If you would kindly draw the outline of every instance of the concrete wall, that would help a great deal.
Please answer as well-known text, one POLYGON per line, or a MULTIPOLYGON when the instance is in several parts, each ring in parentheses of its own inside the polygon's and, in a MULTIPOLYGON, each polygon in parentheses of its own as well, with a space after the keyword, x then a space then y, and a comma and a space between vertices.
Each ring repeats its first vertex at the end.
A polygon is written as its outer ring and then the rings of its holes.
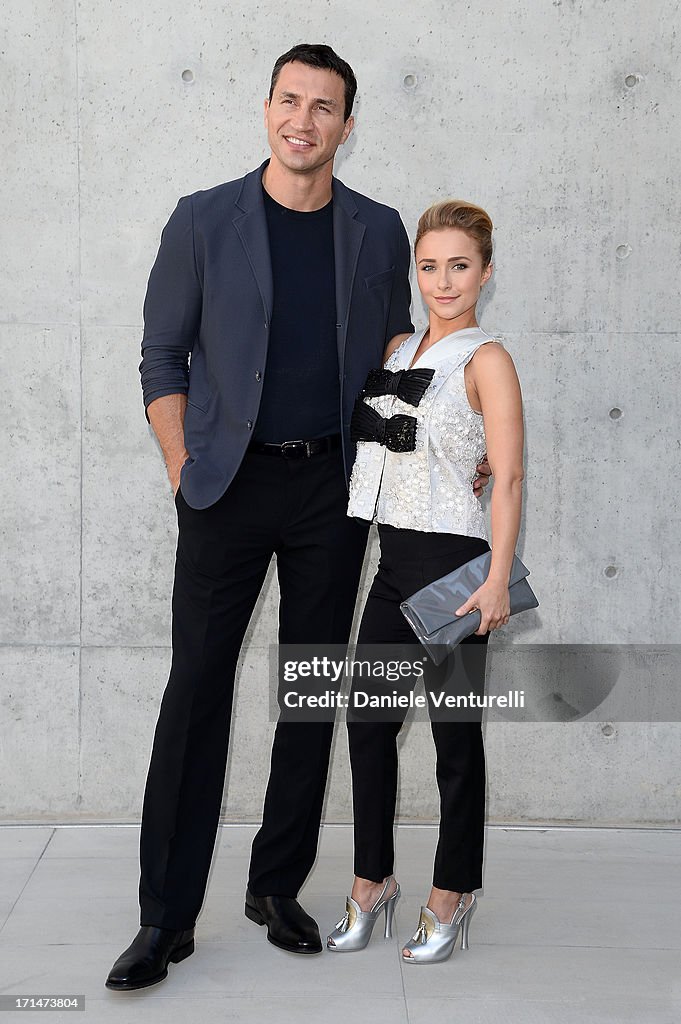
MULTIPOLYGON (((503 334, 519 368, 526 403, 528 472, 522 545, 543 605, 509 630, 518 642, 671 643, 679 640, 678 460, 681 401, 678 385, 680 154, 678 4, 669 0, 496 0, 482 7, 461 2, 275 4, 104 0, 9 0, 4 10, 2 253, 0 300, 4 379, 0 602, 3 681, 0 814, 4 820, 136 820, 155 720, 169 665, 169 601, 176 525, 161 458, 143 415, 137 370, 144 289, 162 227, 178 196, 241 175, 267 155, 261 111, 273 60, 295 41, 328 41, 353 64, 360 82, 356 129, 336 165, 345 183, 399 208, 411 234, 421 209, 438 197, 455 194, 486 206, 496 223, 496 276, 480 313, 483 326, 503 334)), ((491 821, 678 822, 681 733, 678 724, 498 724, 486 728, 491 821)), ((239 682, 225 816, 238 820, 258 818, 266 778, 270 736, 265 693, 267 646, 275 637, 276 583, 272 573, 251 626, 239 682)), ((400 810, 406 818, 433 818, 436 807, 430 730, 415 724, 404 737, 400 810)), ((351 810, 343 731, 336 745, 326 818, 347 821, 351 810)))

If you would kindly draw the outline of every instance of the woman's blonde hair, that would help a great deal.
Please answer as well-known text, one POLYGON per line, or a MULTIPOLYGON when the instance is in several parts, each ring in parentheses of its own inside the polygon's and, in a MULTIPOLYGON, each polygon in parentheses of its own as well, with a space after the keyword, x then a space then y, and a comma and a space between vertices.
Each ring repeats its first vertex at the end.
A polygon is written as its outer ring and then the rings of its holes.
POLYGON ((478 206, 463 200, 449 199, 431 205, 421 216, 418 223, 414 245, 414 253, 421 239, 427 232, 453 228, 461 230, 476 241, 482 258, 483 270, 491 262, 493 253, 492 233, 493 227, 491 219, 485 210, 478 206))

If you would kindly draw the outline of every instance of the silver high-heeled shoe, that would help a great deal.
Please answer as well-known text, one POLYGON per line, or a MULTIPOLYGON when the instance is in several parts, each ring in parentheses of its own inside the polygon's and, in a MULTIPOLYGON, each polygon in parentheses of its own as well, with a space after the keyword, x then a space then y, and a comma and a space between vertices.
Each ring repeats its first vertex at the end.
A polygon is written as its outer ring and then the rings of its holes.
POLYGON ((384 935, 386 939, 392 938, 392 925, 395 907, 401 892, 399 883, 391 897, 386 897, 387 890, 392 880, 392 876, 386 880, 383 890, 370 911, 362 911, 357 902, 350 897, 346 897, 346 911, 344 916, 327 939, 327 948, 332 951, 345 952, 357 951, 365 948, 371 937, 376 922, 382 910, 385 910, 385 930, 384 935))
POLYGON ((409 963, 431 963, 442 962, 450 957, 454 949, 459 930, 461 928, 461 949, 469 949, 468 936, 470 921, 477 905, 476 894, 471 894, 471 902, 466 909, 465 904, 466 894, 462 894, 450 923, 441 923, 437 916, 427 907, 422 907, 418 928, 412 939, 404 945, 403 950, 410 950, 411 956, 402 955, 403 961, 409 963))

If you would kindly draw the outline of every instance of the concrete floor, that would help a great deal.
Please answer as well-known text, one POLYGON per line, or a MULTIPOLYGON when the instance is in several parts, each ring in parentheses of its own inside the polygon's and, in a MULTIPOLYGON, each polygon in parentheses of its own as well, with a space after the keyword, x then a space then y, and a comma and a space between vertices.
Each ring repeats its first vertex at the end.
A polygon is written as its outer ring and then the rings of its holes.
MULTIPOLYGON (((111 993, 103 987, 108 968, 137 931, 138 828, 129 826, 16 826, 0 828, 0 994, 84 994, 86 1019, 97 1023, 189 1024, 233 1021, 415 1024, 437 1019, 472 1024, 676 1024, 681 1018, 681 831, 611 829, 488 829, 484 891, 470 929, 470 951, 457 950, 448 962, 432 966, 401 965, 399 945, 414 932, 421 902, 425 899, 436 836, 434 827, 399 827, 397 872, 404 894, 396 912, 396 937, 386 942, 377 929, 367 950, 356 954, 302 957, 282 952, 265 941, 265 932, 243 918, 243 892, 250 843, 255 827, 223 826, 205 905, 198 923, 196 954, 171 968, 167 981, 137 993, 111 993)), ((345 894, 351 881, 351 828, 327 825, 322 831, 319 859, 300 900, 319 922, 323 937, 342 915, 345 894)), ((51 1011, 49 1021, 74 1020, 72 1013, 51 1011)))

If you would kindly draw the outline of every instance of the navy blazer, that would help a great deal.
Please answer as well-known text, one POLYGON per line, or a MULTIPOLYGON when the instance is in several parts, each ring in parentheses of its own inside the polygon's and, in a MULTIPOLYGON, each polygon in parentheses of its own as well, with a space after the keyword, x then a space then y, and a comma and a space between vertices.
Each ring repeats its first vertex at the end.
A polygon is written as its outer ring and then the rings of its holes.
MULTIPOLYGON (((184 425, 185 443, 189 456, 181 471, 182 495, 193 508, 208 508, 225 493, 242 460, 258 415, 263 379, 267 369, 267 351, 273 301, 273 287, 266 218, 261 183, 266 161, 259 168, 234 181, 181 198, 162 233, 160 247, 150 275, 144 306, 144 331, 140 369, 145 407, 160 396, 183 393, 188 397, 184 425)), ((338 357, 341 397, 337 426, 342 433, 346 478, 350 473, 355 451, 348 432, 353 405, 370 368, 380 366, 386 342, 397 333, 412 332, 409 279, 410 247, 398 212, 351 190, 333 178, 333 207, 338 357)))

